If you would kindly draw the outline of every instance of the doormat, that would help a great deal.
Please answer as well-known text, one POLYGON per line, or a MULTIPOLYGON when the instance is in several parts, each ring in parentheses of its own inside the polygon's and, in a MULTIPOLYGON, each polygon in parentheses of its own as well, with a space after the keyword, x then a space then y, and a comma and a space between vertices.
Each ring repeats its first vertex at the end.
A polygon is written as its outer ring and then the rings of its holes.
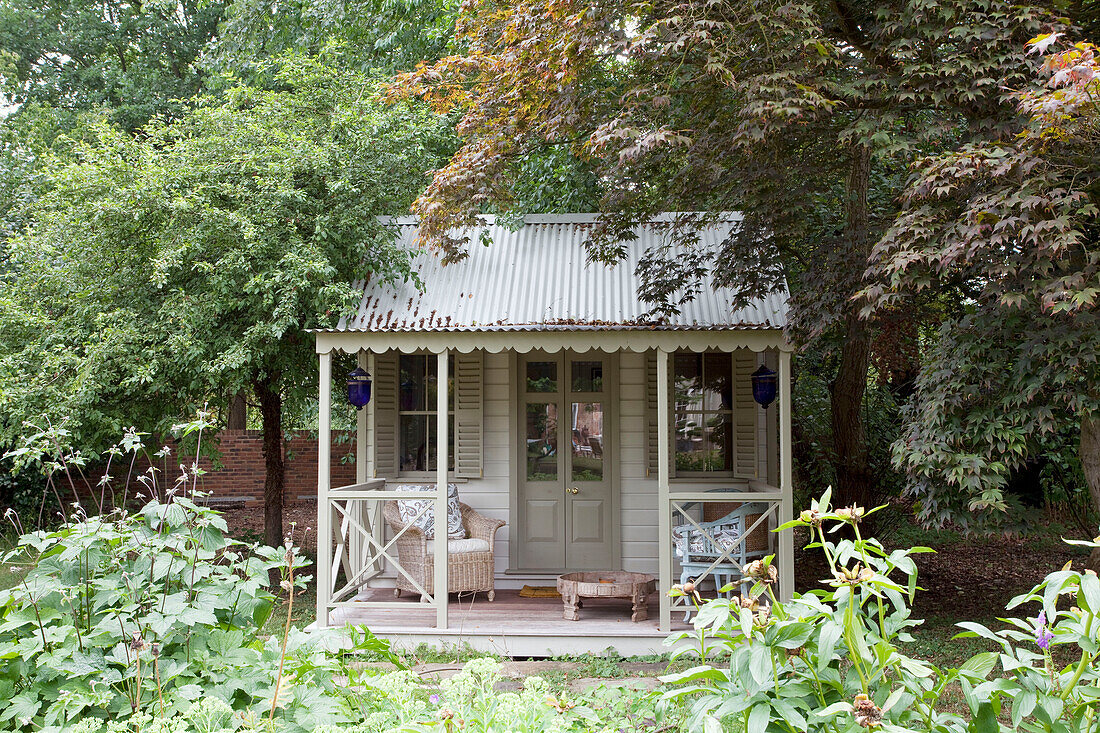
POLYGON ((536 586, 524 585, 518 595, 525 598, 553 598, 560 597, 560 593, 552 586, 536 586))

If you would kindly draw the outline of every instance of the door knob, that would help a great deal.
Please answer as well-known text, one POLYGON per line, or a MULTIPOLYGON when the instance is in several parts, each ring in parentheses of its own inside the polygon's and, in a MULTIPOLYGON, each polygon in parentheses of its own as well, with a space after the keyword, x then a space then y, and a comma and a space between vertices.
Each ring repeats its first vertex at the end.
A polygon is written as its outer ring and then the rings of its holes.
POLYGON ((575 495, 579 493, 579 489, 575 487, 574 487, 569 490, 571 494, 575 495))

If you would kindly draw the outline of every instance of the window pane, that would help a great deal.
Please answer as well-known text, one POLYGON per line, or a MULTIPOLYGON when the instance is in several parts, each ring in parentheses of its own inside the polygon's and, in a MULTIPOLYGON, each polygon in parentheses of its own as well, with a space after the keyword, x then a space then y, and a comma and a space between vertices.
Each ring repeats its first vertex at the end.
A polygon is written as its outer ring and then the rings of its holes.
MULTIPOLYGON (((433 355, 400 355, 400 402, 399 407, 400 411, 435 411, 437 395, 437 358, 433 355)), ((453 411, 454 397, 454 358, 452 355, 449 359, 448 401, 449 409, 453 411)))
MULTIPOLYGON (((427 417, 428 421, 427 431, 429 440, 427 451, 427 468, 418 470, 437 471, 437 413, 427 417)), ((453 470, 455 463, 454 439, 455 435, 454 428, 454 415, 449 416, 448 441, 448 470, 453 470)))
POLYGON ((703 381, 703 370, 702 355, 693 353, 676 353, 674 359, 674 367, 673 374, 675 410, 685 410, 702 409, 703 381))
POLYGON ((704 382, 703 409, 732 409, 732 356, 728 353, 706 353, 703 358, 703 372, 704 382))
POLYGON ((428 431, 429 416, 423 415, 400 415, 400 429, 399 427, 401 452, 400 471, 427 471, 428 431))
POLYGON ((602 376, 602 361, 571 361, 572 387, 572 392, 599 392, 603 391, 602 376))
POLYGON ((552 361, 533 361, 526 364, 526 392, 534 393, 556 392, 558 388, 557 375, 557 363, 552 361))
POLYGON ((717 413, 681 413, 676 415, 676 470, 688 472, 732 471, 733 440, 732 423, 729 414, 717 413))
MULTIPOLYGON (((426 361, 425 375, 425 394, 424 407, 417 409, 424 409, 430 411, 436 411, 437 405, 437 390, 438 378, 437 359, 435 355, 417 357, 426 361)), ((454 375, 455 371, 454 356, 449 356, 448 361, 448 410, 452 411, 454 407, 454 375)))
POLYGON ((732 356, 728 353, 709 352, 705 354, 684 352, 675 354, 674 363, 674 382, 676 410, 725 410, 732 409, 732 356))
POLYGON ((601 481, 603 476, 603 415, 601 403, 572 403, 572 481, 601 481))
POLYGON ((556 480, 558 476, 557 431, 557 405, 552 403, 527 404, 526 418, 527 481, 549 481, 556 480))
MULTIPOLYGON (((400 398, 399 410, 404 411, 421 411, 426 409, 426 383, 428 360, 424 355, 401 355, 399 360, 400 376, 399 382, 400 398)), ((431 366, 434 380, 435 365, 433 360, 431 366)))

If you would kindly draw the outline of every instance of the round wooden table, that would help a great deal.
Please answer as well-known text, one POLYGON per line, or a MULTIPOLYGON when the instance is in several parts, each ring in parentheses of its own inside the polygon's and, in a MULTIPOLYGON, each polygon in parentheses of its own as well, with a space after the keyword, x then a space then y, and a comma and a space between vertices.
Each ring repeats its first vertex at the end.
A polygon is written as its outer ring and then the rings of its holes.
POLYGON ((656 580, 653 576, 642 573, 619 571, 586 571, 565 574, 558 577, 557 588, 563 599, 563 616, 565 620, 578 620, 578 609, 582 607, 582 598, 615 598, 630 599, 633 603, 631 621, 636 622, 648 620, 648 595, 656 590, 656 580))

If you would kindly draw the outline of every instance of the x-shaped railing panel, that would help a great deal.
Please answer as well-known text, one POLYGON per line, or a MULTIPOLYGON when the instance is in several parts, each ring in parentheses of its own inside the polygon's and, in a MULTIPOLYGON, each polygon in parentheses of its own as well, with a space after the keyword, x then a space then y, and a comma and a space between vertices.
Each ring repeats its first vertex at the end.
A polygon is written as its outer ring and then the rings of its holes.
MULTIPOLYGON (((747 530, 740 532, 737 538, 727 546, 721 543, 687 512, 689 505, 698 505, 708 503, 728 503, 727 499, 716 498, 704 500, 695 499, 689 500, 672 500, 670 515, 674 517, 677 513, 687 520, 687 524, 674 525, 674 530, 681 528, 690 535, 691 531, 690 526, 704 537, 719 554, 696 577, 696 582, 714 572, 716 568, 728 560, 732 562, 732 555, 746 542, 753 532, 779 510, 779 501, 766 501, 768 507, 747 530)), ((689 601, 672 598, 672 608, 689 606, 689 601)), ((687 552, 690 552, 691 537, 686 535, 685 540, 687 552)), ((675 534, 672 539, 675 543, 675 534)))

